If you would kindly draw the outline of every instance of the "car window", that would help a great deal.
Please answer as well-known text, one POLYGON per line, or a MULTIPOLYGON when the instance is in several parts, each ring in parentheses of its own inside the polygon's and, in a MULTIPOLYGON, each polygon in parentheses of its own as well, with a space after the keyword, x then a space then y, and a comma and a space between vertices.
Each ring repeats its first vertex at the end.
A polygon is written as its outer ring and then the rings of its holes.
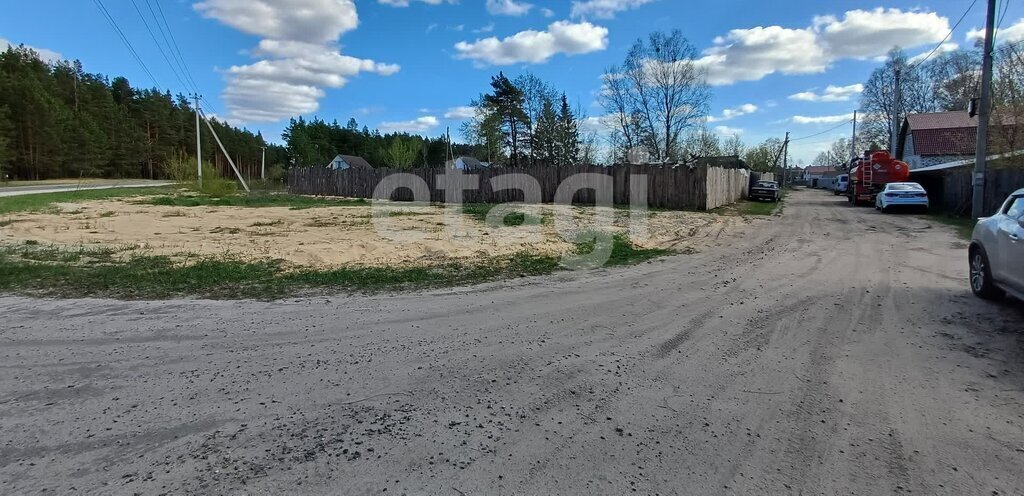
POLYGON ((1008 217, 1015 219, 1021 217, 1024 212, 1024 197, 1016 197, 1010 204, 1007 209, 1005 213, 1008 217))
POLYGON ((924 189, 916 184, 898 183, 900 184, 889 184, 887 189, 891 190, 900 191, 918 191, 924 189))

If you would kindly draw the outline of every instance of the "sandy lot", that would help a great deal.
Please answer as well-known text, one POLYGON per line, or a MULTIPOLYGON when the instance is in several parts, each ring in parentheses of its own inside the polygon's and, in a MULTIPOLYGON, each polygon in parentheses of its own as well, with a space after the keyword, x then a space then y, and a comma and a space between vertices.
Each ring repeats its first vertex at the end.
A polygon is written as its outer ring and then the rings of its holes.
MULTIPOLYGON (((134 199, 115 199, 57 205, 60 213, 24 213, 3 217, 11 222, 0 228, 0 242, 21 242, 28 240, 64 245, 96 245, 120 247, 127 253, 144 253, 182 257, 192 254, 236 257, 246 259, 281 259, 296 265, 326 267, 349 265, 383 265, 408 262, 427 263, 505 255, 525 251, 541 254, 562 254, 574 248, 556 231, 555 213, 560 212, 572 218, 571 229, 584 229, 595 209, 547 205, 529 207, 536 219, 545 219, 538 225, 523 227, 490 227, 485 222, 439 206, 413 206, 391 204, 376 212, 370 206, 312 208, 298 211, 283 207, 261 208, 225 207, 176 207, 145 205, 134 199)), ((631 239, 640 246, 673 248, 682 251, 699 251, 727 228, 750 222, 742 218, 690 212, 653 212, 644 217, 646 229, 632 233, 631 239)), ((628 211, 603 209, 615 219, 611 231, 627 232, 628 211)))
POLYGON ((713 246, 697 254, 668 257, 631 267, 573 272, 426 292, 312 297, 270 302, 187 300, 158 301, 68 300, 0 297, 0 494, 131 494, 624 495, 1019 495, 1024 493, 1024 314, 1019 303, 979 301, 968 289, 965 247, 947 228, 921 217, 878 214, 821 191, 794 192, 782 217, 724 232, 713 246))

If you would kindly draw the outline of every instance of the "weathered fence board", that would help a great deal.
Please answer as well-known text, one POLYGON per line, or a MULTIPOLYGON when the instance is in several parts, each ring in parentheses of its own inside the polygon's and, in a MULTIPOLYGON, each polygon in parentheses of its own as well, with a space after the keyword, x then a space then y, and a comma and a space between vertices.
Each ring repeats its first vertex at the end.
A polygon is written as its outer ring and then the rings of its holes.
MULTIPOLYGON (((610 167, 581 166, 563 167, 501 168, 476 170, 466 173, 478 176, 478 189, 464 189, 462 201, 466 203, 501 203, 526 200, 520 189, 493 189, 491 179, 513 173, 532 177, 540 187, 540 201, 546 203, 556 202, 556 194, 560 185, 569 177, 583 173, 607 176, 612 186, 612 203, 623 205, 629 204, 634 190, 642 192, 645 185, 648 207, 680 209, 711 209, 740 200, 746 195, 748 176, 744 170, 713 167, 657 167, 630 165, 610 167), (646 184, 634 183, 646 177, 646 184)), ((413 199, 413 192, 407 188, 400 188, 384 198, 378 198, 377 186, 387 177, 400 173, 409 174, 418 178, 426 184, 430 202, 446 202, 446 191, 437 178, 447 170, 427 168, 406 170, 394 169, 358 169, 332 170, 324 168, 295 168, 288 171, 289 192, 298 194, 409 201, 413 199)), ((596 192, 589 187, 576 192, 573 198, 574 203, 591 204, 596 203, 596 192)), ((529 181, 524 177, 512 180, 512 185, 521 186, 529 181)))
MULTIPOLYGON (((911 180, 920 182, 929 193, 931 203, 933 208, 955 215, 967 216, 971 215, 973 196, 973 186, 972 182, 973 172, 972 166, 924 173, 911 173, 911 180)), ((1024 168, 1012 167, 991 169, 986 172, 987 176, 983 212, 985 216, 994 214, 1012 192, 1024 187, 1024 168)))

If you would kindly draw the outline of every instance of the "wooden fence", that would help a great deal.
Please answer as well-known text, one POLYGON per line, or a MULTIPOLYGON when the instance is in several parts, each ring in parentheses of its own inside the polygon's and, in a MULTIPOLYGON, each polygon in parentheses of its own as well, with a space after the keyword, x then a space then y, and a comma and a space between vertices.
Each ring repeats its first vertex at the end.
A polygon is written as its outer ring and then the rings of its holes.
MULTIPOLYGON (((973 196, 973 165, 949 169, 919 173, 912 172, 910 180, 919 182, 928 191, 932 207, 954 215, 971 216, 973 196)), ((987 173, 983 214, 987 216, 995 213, 1011 193, 1024 187, 1024 168, 1007 168, 989 169, 987 173)))
MULTIPOLYGON (((540 187, 540 201, 546 203, 560 201, 555 197, 559 187, 569 177, 583 173, 605 175, 611 180, 613 204, 624 205, 630 204, 631 195, 646 192, 648 206, 658 208, 707 210, 738 201, 746 195, 748 177, 745 170, 696 167, 658 167, 631 165, 628 166, 600 167, 593 166, 505 168, 483 169, 467 172, 466 176, 476 176, 477 189, 465 188, 462 193, 462 201, 466 203, 499 203, 524 201, 523 192, 515 189, 493 189, 491 178, 509 174, 524 174, 533 178, 540 187)), ((377 187, 385 178, 400 173, 410 174, 423 182, 431 202, 444 202, 446 198, 444 185, 438 183, 438 176, 446 173, 445 169, 426 168, 406 170, 385 168, 333 170, 322 168, 295 168, 288 171, 289 192, 296 194, 407 201, 413 200, 413 192, 408 188, 400 188, 386 195, 377 191, 377 187)), ((592 204, 596 202, 594 189, 579 189, 572 198, 573 203, 592 204)))

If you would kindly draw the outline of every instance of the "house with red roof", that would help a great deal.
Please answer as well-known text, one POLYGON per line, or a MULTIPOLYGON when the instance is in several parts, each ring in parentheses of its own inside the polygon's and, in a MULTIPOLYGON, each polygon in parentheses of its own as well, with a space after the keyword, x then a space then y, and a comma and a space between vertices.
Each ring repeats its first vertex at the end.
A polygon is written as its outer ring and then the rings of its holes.
POLYGON ((837 167, 829 165, 822 165, 820 166, 807 166, 803 172, 803 180, 808 186, 818 188, 831 188, 835 177, 845 172, 837 167))
POLYGON ((929 113, 909 114, 903 122, 896 148, 896 158, 905 162, 910 166, 911 170, 936 165, 973 158, 975 154, 978 121, 977 117, 971 117, 967 111, 948 111, 929 113))

